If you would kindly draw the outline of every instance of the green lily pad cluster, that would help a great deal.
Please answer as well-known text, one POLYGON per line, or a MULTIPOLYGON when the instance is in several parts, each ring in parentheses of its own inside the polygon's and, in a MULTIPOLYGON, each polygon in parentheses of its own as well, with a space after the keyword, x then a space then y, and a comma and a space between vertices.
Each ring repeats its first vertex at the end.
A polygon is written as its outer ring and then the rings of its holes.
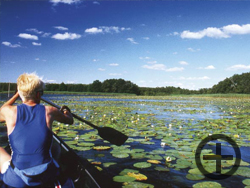
MULTIPOLYGON (((209 182, 207 178, 198 170, 195 160, 195 153, 201 140, 214 134, 223 134, 228 136, 234 140, 240 148, 250 148, 250 97, 239 98, 217 97, 201 97, 197 96, 187 97, 168 96, 164 97, 143 97, 131 96, 127 97, 89 96, 67 96, 63 97, 53 98, 56 104, 69 106, 72 112, 80 116, 98 126, 108 126, 120 131, 129 136, 124 146, 115 146, 101 139, 97 131, 81 121, 75 120, 74 125, 66 125, 59 123, 54 123, 53 131, 64 140, 73 149, 81 156, 89 159, 95 161, 97 157, 100 162, 103 169, 111 170, 120 167, 135 170, 145 175, 155 173, 159 175, 164 173, 164 177, 173 176, 172 179, 177 179, 181 175, 184 180, 191 181, 193 187, 204 187, 208 186, 227 187, 226 185, 209 182), (95 150, 94 147, 111 147, 106 150, 95 150), (147 162, 150 161, 160 161, 155 163, 147 162)), ((114 181, 123 182, 123 187, 152 187, 153 185, 147 185, 147 181, 154 182, 151 176, 144 182, 139 182, 131 177, 124 177, 116 171, 110 174, 116 174, 114 181)), ((240 166, 234 176, 238 176, 242 185, 247 185, 250 177, 250 167, 248 161, 241 160, 240 166)), ((216 172, 215 161, 200 160, 209 173, 216 172)), ((216 143, 212 141, 207 144, 208 148, 202 151, 202 155, 214 155, 216 143)), ((232 167, 236 159, 230 161, 222 160, 221 167, 223 173, 229 171, 232 167)), ((233 146, 222 140, 220 140, 222 147, 233 150, 233 146)), ((172 185, 176 184, 173 180, 172 185)), ((157 184, 157 176, 155 182, 157 184)))

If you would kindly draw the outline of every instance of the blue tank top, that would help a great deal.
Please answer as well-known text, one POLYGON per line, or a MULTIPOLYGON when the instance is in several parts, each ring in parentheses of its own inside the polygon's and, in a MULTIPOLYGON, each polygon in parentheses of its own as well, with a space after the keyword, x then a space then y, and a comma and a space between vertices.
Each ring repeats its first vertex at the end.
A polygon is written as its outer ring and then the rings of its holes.
POLYGON ((24 169, 28 168, 49 162, 51 159, 51 154, 50 150, 52 143, 52 133, 47 126, 46 121, 46 117, 45 106, 38 104, 34 106, 30 106, 23 104, 17 106, 17 116, 16 123, 15 127, 13 131, 9 136, 9 140, 12 151, 12 161, 15 166, 19 169, 24 169))

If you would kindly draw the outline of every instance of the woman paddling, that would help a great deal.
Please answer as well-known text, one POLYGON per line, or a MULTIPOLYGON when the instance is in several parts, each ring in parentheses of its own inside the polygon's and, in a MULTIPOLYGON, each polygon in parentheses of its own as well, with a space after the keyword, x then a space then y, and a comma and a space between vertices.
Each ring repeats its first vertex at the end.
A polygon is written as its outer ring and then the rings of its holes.
POLYGON ((11 187, 23 187, 44 185, 48 183, 56 180, 59 174, 59 167, 52 157, 51 153, 52 137, 52 125, 54 120, 62 123, 73 124, 73 118, 68 107, 64 106, 59 110, 54 107, 40 105, 41 96, 43 95, 44 84, 36 74, 25 74, 20 75, 17 81, 18 92, 0 108, 0 122, 6 122, 7 128, 7 132, 12 152, 11 156, 2 148, 0 146, 0 172, 1 170, 0 178, 5 184, 11 187), (20 95, 23 104, 17 106, 13 105, 20 95))

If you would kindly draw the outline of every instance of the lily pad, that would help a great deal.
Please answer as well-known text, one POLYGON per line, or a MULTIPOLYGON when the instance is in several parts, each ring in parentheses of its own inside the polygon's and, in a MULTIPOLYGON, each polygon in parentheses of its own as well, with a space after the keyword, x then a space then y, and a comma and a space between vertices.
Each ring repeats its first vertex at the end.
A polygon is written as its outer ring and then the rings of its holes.
POLYGON ((128 175, 126 174, 130 172, 131 174, 131 172, 135 173, 139 173, 139 171, 138 170, 130 169, 123 169, 125 170, 121 171, 119 175, 128 175))
POLYGON ((147 168, 151 167, 151 164, 146 162, 137 162, 139 163, 135 163, 133 166, 137 168, 147 168))
POLYGON ((104 168, 105 167, 108 167, 112 165, 116 165, 118 163, 112 162, 106 162, 108 163, 103 163, 104 168))
POLYGON ((200 174, 187 174, 186 178, 190 180, 201 180, 205 178, 205 176, 200 174))
POLYGON ((132 159, 141 159, 145 157, 145 153, 132 153, 131 155, 132 159))
POLYGON ((236 170, 237 175, 238 175, 246 177, 250 177, 250 168, 246 167, 239 167, 237 171, 236 170))
POLYGON ((154 188, 154 185, 144 183, 138 182, 128 182, 127 184, 127 182, 123 184, 125 185, 121 187, 124 188, 154 188))
POLYGON ((157 164, 162 163, 158 160, 147 160, 148 163, 157 164))
POLYGON ((76 150, 79 151, 87 151, 92 149, 92 147, 76 147, 76 150))
POLYGON ((113 177, 113 181, 118 182, 131 182, 136 180, 136 178, 128 176, 124 175, 126 176, 117 176, 113 177))
POLYGON ((144 175, 139 173, 130 172, 126 174, 128 175, 128 176, 136 178, 136 180, 140 181, 147 180, 147 176, 144 175))
POLYGON ((93 148, 93 149, 98 150, 108 150, 112 147, 106 146, 96 146, 94 147, 93 148))
POLYGON ((125 158, 129 157, 129 154, 125 153, 113 153, 112 156, 118 158, 125 158))
POLYGON ((246 179, 242 181, 243 184, 249 186, 250 186, 250 179, 246 179))
POLYGON ((206 181, 208 182, 203 182, 197 183, 193 185, 193 188, 210 188, 208 187, 217 188, 221 188, 222 187, 221 184, 220 184, 216 182, 206 181))
POLYGON ((91 147, 95 145, 94 143, 84 142, 79 143, 77 144, 78 146, 87 147, 91 147))
POLYGON ((190 169, 188 172, 188 173, 198 175, 202 175, 202 174, 198 168, 193 168, 195 169, 190 169))
POLYGON ((170 171, 170 169, 162 167, 155 167, 155 170, 160 171, 170 171))

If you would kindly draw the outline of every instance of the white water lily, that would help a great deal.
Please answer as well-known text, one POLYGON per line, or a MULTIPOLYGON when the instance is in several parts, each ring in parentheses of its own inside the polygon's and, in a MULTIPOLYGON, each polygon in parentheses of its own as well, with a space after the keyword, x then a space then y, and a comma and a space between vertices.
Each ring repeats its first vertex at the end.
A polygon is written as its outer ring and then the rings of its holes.
POLYGON ((79 135, 78 134, 75 138, 75 140, 78 140, 79 139, 79 135))
POLYGON ((166 159, 166 162, 171 162, 172 161, 171 157, 168 156, 166 159))
POLYGON ((161 142, 161 146, 165 146, 167 144, 165 142, 161 142))

